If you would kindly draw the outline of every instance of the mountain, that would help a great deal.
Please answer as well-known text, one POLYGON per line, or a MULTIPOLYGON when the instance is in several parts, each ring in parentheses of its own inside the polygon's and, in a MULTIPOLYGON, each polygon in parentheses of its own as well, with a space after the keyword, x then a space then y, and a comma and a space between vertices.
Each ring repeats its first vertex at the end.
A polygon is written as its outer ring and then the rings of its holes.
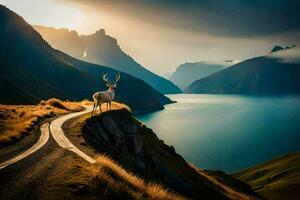
POLYGON ((262 95, 300 94, 300 61, 299 57, 300 53, 298 48, 293 48, 291 49, 281 50, 267 55, 246 60, 201 79, 194 82, 187 88, 186 93, 200 93, 223 94, 239 94, 262 95))
POLYGON ((181 93, 181 90, 170 81, 155 74, 148 70, 144 67, 138 63, 131 57, 122 50, 118 44, 116 39, 111 37, 105 33, 104 29, 101 29, 95 33, 90 35, 85 35, 79 36, 77 32, 64 29, 57 29, 48 27, 38 26, 33 26, 43 37, 51 45, 55 48, 67 53, 79 59, 82 59, 86 61, 106 66, 109 66, 119 71, 122 71, 145 81, 151 86, 160 92, 164 94, 175 93, 181 93))
POLYGON ((179 65, 176 70, 170 77, 169 79, 178 86, 182 89, 184 89, 192 83, 197 80, 217 71, 221 70, 224 66, 216 64, 211 64, 204 62, 197 62, 195 63, 187 63, 179 65))
MULTIPOLYGON (((73 100, 80 100, 86 98, 90 98, 93 93, 100 90, 107 89, 100 77, 104 72, 114 75, 116 71, 112 69, 98 65, 92 64, 79 60, 59 51, 53 49, 41 36, 38 32, 37 32, 19 16, 0 4, 0 39, 1 37, 0 46, 0 76, 1 80, 0 91, 0 104, 31 104, 36 103, 43 99, 54 97, 73 100)), ((145 112, 163 109, 163 104, 172 102, 168 98, 164 96, 143 81, 133 77, 125 73, 121 73, 121 80, 119 81, 116 93, 116 99, 128 104, 135 112, 145 112)))
POLYGON ((251 185, 254 190, 267 199, 278 200, 282 200, 299 199, 300 195, 300 178, 300 152, 296 152, 283 156, 279 157, 267 162, 254 166, 233 174, 233 176, 251 185))

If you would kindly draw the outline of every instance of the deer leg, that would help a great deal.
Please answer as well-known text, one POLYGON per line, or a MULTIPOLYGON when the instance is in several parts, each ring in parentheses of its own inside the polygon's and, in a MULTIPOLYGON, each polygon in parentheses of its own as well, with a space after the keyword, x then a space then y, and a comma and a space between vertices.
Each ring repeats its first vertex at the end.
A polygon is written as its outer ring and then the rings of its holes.
POLYGON ((102 106, 101 102, 99 105, 99 109, 102 114, 101 104, 102 106))
POLYGON ((95 107, 95 108, 94 112, 96 116, 97 112, 98 102, 95 107))
POLYGON ((91 116, 93 116, 94 111, 96 104, 97 103, 94 103, 92 113, 91 111, 91 116))
POLYGON ((109 102, 109 105, 111 111, 111 102, 109 102))

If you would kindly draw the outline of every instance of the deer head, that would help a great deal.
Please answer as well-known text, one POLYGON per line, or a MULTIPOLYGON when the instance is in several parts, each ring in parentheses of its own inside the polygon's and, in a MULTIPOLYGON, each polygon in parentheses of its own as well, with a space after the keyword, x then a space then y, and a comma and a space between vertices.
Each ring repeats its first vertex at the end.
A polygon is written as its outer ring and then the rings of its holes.
POLYGON ((120 74, 121 73, 117 72, 115 81, 112 82, 108 80, 107 75, 108 77, 108 73, 106 73, 102 76, 103 80, 106 84, 107 87, 112 90, 115 90, 117 86, 117 83, 120 79, 120 74))

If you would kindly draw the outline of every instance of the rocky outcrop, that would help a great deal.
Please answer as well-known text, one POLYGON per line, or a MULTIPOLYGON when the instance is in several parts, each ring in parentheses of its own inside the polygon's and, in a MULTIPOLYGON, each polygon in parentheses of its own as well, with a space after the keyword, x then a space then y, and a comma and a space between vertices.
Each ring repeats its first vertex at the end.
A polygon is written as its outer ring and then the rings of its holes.
POLYGON ((258 199, 255 193, 252 192, 248 185, 244 184, 221 172, 205 171, 193 167, 188 163, 175 151, 174 147, 166 145, 163 141, 159 139, 153 131, 131 116, 131 113, 125 109, 120 110, 112 110, 90 118, 83 122, 82 129, 83 136, 88 144, 94 148, 97 153, 105 153, 111 157, 120 164, 131 171, 135 174, 150 182, 154 182, 164 185, 172 190, 192 199, 233 199, 241 194, 252 199, 258 199), (233 191, 233 193, 228 194, 228 191, 233 191))
POLYGON ((142 150, 142 140, 141 136, 138 132, 137 126, 133 120, 130 120, 130 113, 125 109, 118 112, 113 111, 108 113, 104 113, 101 117, 96 117, 88 119, 85 126, 88 132, 87 131, 86 139, 91 143, 96 146, 100 145, 104 142, 117 146, 121 147, 128 152, 134 154, 139 154, 142 150), (124 115, 126 116, 125 120, 123 119, 124 115))

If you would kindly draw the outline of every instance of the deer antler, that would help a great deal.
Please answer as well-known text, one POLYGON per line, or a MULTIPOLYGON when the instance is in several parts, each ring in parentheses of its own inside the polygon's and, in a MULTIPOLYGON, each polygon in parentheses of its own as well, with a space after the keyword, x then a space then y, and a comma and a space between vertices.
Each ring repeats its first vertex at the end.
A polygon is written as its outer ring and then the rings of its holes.
POLYGON ((102 77, 102 78, 104 82, 109 83, 109 81, 107 77, 108 73, 105 73, 102 77))
POLYGON ((119 81, 120 79, 120 73, 118 72, 117 71, 115 83, 119 81))

